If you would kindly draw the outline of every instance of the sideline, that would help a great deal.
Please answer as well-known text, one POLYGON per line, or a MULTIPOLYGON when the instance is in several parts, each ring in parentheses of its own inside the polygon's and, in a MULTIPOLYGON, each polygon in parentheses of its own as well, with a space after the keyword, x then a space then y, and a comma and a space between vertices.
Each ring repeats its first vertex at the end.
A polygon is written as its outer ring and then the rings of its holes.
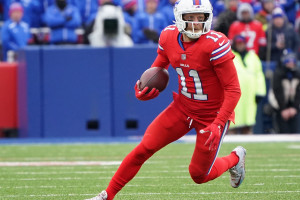
MULTIPOLYGON (((246 142, 300 142, 300 134, 256 134, 252 135, 226 135, 224 138, 223 142, 226 143, 246 142)), ((186 142, 194 142, 196 138, 195 134, 190 136, 184 136, 183 138, 179 139, 179 141, 186 142)))
MULTIPOLYGON (((106 144, 134 143, 140 142, 143 136, 130 136, 128 137, 99 137, 77 138, 0 138, 0 145, 22 145, 20 144, 29 145, 53 144, 97 144, 101 143, 106 144)), ((253 135, 226 135, 223 142, 226 143, 249 142, 300 142, 300 134, 255 134, 253 135)), ((196 135, 187 135, 175 142, 179 142, 192 143, 196 141, 196 135)))
POLYGON ((103 166, 120 165, 121 163, 121 161, 40 161, 38 162, 0 162, 0 167, 7 167, 26 166, 103 166))

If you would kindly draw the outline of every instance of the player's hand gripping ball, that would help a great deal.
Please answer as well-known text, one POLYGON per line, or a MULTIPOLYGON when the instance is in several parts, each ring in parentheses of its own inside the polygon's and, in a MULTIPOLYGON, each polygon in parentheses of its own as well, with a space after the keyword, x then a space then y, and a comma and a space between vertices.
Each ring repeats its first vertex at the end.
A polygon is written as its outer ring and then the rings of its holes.
POLYGON ((160 92, 164 90, 167 86, 169 81, 169 75, 167 70, 163 68, 159 67, 154 67, 147 69, 142 75, 140 79, 141 80, 138 80, 135 86, 135 94, 138 99, 143 101, 152 99, 158 96, 160 92))
POLYGON ((151 88, 155 88, 159 90, 159 92, 161 92, 167 87, 169 80, 169 75, 168 71, 164 68, 158 67, 152 67, 148 69, 141 75, 140 80, 140 89, 142 90, 146 87, 148 87, 148 92, 149 92, 153 89, 151 88))

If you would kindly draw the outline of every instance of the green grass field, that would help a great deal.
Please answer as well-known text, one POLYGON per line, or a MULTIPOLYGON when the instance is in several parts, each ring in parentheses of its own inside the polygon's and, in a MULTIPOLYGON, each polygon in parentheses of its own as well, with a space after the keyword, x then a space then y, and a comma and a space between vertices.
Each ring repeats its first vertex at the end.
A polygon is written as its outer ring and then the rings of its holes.
MULTIPOLYGON (((135 178, 117 195, 115 199, 125 200, 187 200, 201 199, 208 200, 275 200, 279 199, 290 200, 300 199, 300 143, 293 142, 281 143, 277 142, 273 143, 223 143, 219 156, 227 155, 237 145, 242 145, 247 149, 246 166, 246 177, 242 185, 237 189, 231 188, 229 180, 229 173, 227 172, 217 179, 208 183, 200 185, 194 184, 189 175, 188 168, 194 146, 190 143, 175 143, 170 145, 156 154, 146 162, 135 178)), ((48 200, 52 199, 59 200, 81 200, 95 195, 106 187, 117 168, 117 165, 94 166, 88 165, 75 166, 0 166, 0 199, 26 199, 48 200)), ((56 161, 121 161, 124 157, 137 144, 102 144, 70 144, 36 145, 0 145, 0 163, 7 162, 33 162, 56 161)))

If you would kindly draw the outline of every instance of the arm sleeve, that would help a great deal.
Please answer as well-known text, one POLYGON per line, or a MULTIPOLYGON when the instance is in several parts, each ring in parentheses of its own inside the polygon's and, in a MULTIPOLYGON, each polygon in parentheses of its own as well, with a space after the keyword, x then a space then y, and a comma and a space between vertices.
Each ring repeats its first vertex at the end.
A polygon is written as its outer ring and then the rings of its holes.
POLYGON ((170 62, 166 53, 165 47, 166 35, 167 34, 163 33, 160 36, 159 42, 158 43, 157 54, 158 54, 155 60, 151 66, 152 67, 162 67, 166 69, 168 69, 170 62))
POLYGON ((224 89, 224 100, 219 112, 216 118, 213 123, 220 124, 223 126, 230 118, 233 113, 241 95, 241 92, 237 74, 232 58, 215 66, 215 71, 219 79, 221 84, 224 89))
POLYGON ((158 54, 155 60, 151 66, 152 67, 164 67, 162 68, 168 69, 170 61, 169 63, 169 61, 167 57, 162 54, 158 54))

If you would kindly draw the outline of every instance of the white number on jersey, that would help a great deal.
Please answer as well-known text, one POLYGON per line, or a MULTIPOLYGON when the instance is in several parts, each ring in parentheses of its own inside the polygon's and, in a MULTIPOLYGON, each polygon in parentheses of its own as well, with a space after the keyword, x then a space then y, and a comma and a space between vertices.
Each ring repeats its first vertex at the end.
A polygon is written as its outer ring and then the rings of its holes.
POLYGON ((192 94, 188 92, 188 88, 186 86, 186 77, 185 77, 183 72, 181 68, 176 68, 176 71, 180 77, 181 81, 182 88, 181 93, 185 96, 192 99, 192 98, 196 100, 207 100, 207 94, 203 94, 202 84, 199 76, 196 70, 190 70, 189 72, 189 76, 193 78, 196 93, 192 94))
POLYGON ((252 49, 254 47, 254 43, 256 36, 256 32, 251 30, 246 30, 242 32, 241 31, 241 35, 247 38, 248 38, 247 44, 247 48, 252 49))
POLYGON ((206 38, 211 39, 215 42, 217 42, 219 38, 220 38, 223 36, 214 32, 210 32, 210 35, 207 35, 206 38))
POLYGON ((167 27, 162 31, 173 30, 171 31, 175 30, 175 27, 172 25, 167 27))

